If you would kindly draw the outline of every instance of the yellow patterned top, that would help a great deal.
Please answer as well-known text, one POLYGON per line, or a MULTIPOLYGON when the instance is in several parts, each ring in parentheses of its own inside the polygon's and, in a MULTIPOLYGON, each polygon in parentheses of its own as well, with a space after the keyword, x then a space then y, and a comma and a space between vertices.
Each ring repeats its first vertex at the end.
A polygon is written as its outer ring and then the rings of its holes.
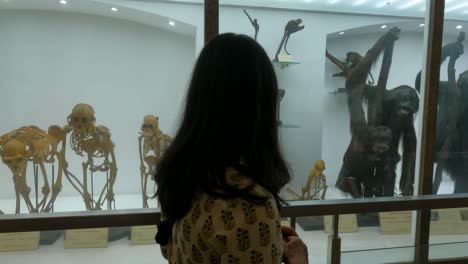
POLYGON ((249 188, 250 193, 268 198, 266 202, 260 204, 250 202, 240 198, 230 199, 218 199, 203 193, 194 203, 186 216, 174 224, 172 231, 172 237, 170 242, 162 248, 163 255, 173 264, 204 263, 223 264, 266 263, 270 264, 281 263, 283 251, 279 212, 273 195, 265 189, 242 175, 234 169, 228 168, 226 172, 226 180, 229 185, 241 189, 249 188))

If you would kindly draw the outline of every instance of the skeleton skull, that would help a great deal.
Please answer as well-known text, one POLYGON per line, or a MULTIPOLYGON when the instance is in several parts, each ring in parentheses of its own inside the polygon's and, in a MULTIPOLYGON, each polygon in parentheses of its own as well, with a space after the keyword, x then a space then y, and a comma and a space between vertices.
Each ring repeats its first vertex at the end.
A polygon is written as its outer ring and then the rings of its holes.
POLYGON ((2 161, 7 165, 14 175, 22 175, 26 167, 30 154, 28 151, 28 146, 24 143, 16 139, 12 139, 5 143, 3 147, 2 157, 2 161))
POLYGON ((141 130, 143 137, 152 137, 155 133, 158 128, 158 117, 157 117, 153 115, 148 115, 144 117, 143 123, 141 129, 141 130))
POLYGON ((94 127, 95 121, 94 111, 91 105, 85 104, 77 104, 73 109, 71 114, 68 117, 68 124, 72 127, 74 132, 77 133, 88 133, 92 131, 94 127))

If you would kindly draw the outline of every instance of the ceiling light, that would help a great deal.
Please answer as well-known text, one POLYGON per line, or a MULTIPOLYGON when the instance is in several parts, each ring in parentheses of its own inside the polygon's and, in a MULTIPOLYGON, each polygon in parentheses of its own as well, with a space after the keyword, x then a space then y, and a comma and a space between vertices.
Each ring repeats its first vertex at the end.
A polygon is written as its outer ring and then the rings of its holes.
POLYGON ((68 2, 65 0, 60 0, 59 3, 63 5, 66 5, 68 2))
POLYGON ((458 25, 457 24, 456 29, 462 29, 463 28, 462 25, 458 25))
POLYGON ((335 4, 339 2, 341 0, 328 0, 328 3, 331 4, 335 4))
POLYGON ((399 6, 398 9, 407 9, 411 7, 419 4, 425 0, 410 0, 412 1, 408 1, 404 4, 399 6))
POLYGON ((175 22, 173 21, 169 21, 169 25, 171 26, 175 26, 175 22))
POLYGON ((387 28, 387 25, 382 25, 381 27, 382 29, 387 28))
POLYGON ((341 35, 342 35, 346 32, 343 31, 338 33, 340 34, 341 35))
POLYGON ((118 12, 118 9, 116 7, 112 7, 111 10, 111 11, 116 12, 118 12))
POLYGON ((423 23, 418 26, 423 27, 426 25, 423 23))

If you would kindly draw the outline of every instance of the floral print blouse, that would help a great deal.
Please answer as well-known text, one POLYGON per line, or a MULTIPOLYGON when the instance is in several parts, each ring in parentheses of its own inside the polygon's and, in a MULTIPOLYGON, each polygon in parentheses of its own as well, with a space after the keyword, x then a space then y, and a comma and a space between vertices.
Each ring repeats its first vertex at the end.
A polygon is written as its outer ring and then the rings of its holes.
POLYGON ((230 167, 226 171, 226 181, 229 185, 241 189, 249 188, 249 192, 255 195, 268 198, 265 203, 253 203, 241 198, 227 199, 219 199, 203 194, 194 202, 191 209, 186 216, 174 224, 172 228, 172 236, 168 244, 161 247, 163 255, 173 264, 205 263, 222 264, 266 263, 270 264, 281 263, 283 250, 279 211, 274 196, 265 189, 248 178, 243 176, 236 170, 230 167))

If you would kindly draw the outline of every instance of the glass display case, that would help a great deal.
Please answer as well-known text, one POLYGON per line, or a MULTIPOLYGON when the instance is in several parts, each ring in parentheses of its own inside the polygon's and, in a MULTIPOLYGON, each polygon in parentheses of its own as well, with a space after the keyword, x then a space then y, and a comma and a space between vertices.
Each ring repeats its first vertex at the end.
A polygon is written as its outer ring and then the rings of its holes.
MULTIPOLYGON (((194 63, 205 42, 205 27, 214 21, 204 21, 204 0, 10 0, 0 1, 0 86, 1 90, 0 133, 0 213, 4 215, 133 209, 151 210, 158 207, 153 176, 160 157, 171 141, 177 127, 186 90, 194 63)), ((254 37, 265 49, 275 68, 280 88, 278 116, 282 149, 293 178, 280 194, 287 201, 301 201, 414 196, 418 191, 426 92, 424 84, 428 41, 428 1, 420 0, 314 0, 219 0, 219 33, 233 32, 254 37)), ((464 158, 464 95, 466 54, 462 54, 468 4, 461 0, 446 0, 443 52, 446 59, 441 68, 437 119, 434 194, 462 193, 468 190, 464 158)), ((153 245, 156 226, 131 227, 0 234, 0 263, 47 262, 52 251, 80 262, 94 260, 89 253, 97 250, 106 251, 99 259, 128 264, 129 252, 153 263, 163 259, 153 245), (64 248, 82 250, 62 252, 64 248)), ((391 261, 409 261, 414 258, 415 211, 341 215, 339 228, 344 242, 342 246, 344 263, 373 263, 391 252, 391 261)), ((468 214, 465 210, 451 209, 432 212, 431 243, 435 244, 431 257, 457 255, 447 253, 447 242, 463 246, 468 238, 468 214)), ((298 231, 319 264, 326 262, 327 235, 332 233, 332 216, 297 218, 298 231)))

